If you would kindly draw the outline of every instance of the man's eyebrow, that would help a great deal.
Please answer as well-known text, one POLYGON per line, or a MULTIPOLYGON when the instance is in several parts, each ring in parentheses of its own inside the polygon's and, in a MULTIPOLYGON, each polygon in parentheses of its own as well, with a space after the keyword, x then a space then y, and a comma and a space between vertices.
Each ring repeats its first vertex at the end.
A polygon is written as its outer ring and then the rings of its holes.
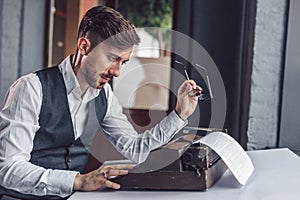
POLYGON ((110 52, 106 53, 110 56, 118 57, 119 59, 120 56, 116 54, 110 52))
POLYGON ((108 56, 112 56, 116 58, 118 60, 122 59, 121 58, 120 56, 110 52, 109 51, 108 56))
MULTIPOLYGON (((120 57, 120 56, 110 52, 108 52, 108 56, 112 56, 116 58, 116 60, 120 61, 121 59, 122 61, 122 57, 120 57)), ((128 59, 124 60, 121 62, 127 62, 130 60, 128 59)))

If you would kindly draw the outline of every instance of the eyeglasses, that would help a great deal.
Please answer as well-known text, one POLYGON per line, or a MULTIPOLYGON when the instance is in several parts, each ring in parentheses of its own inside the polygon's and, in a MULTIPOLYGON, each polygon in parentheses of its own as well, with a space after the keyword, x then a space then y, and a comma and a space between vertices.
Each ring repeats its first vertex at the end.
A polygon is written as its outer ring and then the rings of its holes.
MULTIPOLYGON (((204 67, 196 63, 196 64, 192 66, 196 66, 197 68, 202 70, 205 71, 206 76, 206 80, 209 92, 210 93, 197 93, 196 96, 198 96, 198 100, 200 101, 204 101, 209 100, 213 98, 211 87, 208 74, 207 73, 207 69, 204 67)), ((186 79, 189 80, 190 80, 189 76, 186 69, 186 66, 182 63, 176 60, 175 59, 175 63, 179 64, 179 65, 183 66, 186 79)))

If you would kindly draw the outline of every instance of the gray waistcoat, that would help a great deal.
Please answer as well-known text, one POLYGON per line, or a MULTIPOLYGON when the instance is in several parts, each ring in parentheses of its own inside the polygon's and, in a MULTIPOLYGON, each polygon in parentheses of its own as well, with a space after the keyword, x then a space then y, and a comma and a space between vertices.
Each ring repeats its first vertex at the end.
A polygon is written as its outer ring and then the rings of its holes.
MULTIPOLYGON (((79 137, 76 141, 74 138, 74 132, 67 97, 65 83, 58 67, 57 66, 36 72, 36 73, 40 80, 42 86, 43 96, 41 111, 39 115, 39 122, 40 128, 35 135, 33 149, 31 153, 31 158, 30 162, 34 164, 45 168, 69 170, 75 170, 83 172, 88 160, 89 151, 83 144, 79 137)), ((103 88, 95 100, 95 109, 98 122, 101 124, 107 110, 107 104, 105 92, 103 88)))

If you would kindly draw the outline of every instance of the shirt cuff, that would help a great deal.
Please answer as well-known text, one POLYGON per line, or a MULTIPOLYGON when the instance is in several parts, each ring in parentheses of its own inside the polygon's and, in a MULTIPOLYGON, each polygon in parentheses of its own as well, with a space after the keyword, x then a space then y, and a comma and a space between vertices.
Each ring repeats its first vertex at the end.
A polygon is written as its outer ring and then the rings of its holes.
POLYGON ((176 119, 176 122, 180 123, 181 126, 183 126, 182 129, 184 126, 185 125, 188 123, 188 120, 183 120, 178 113, 174 110, 170 113, 170 114, 173 119, 173 115, 175 115, 174 118, 175 121, 176 119), (180 121, 177 121, 178 120, 180 121))
POLYGON ((73 186, 75 178, 75 176, 80 172, 75 171, 59 170, 51 170, 48 177, 49 177, 48 181, 47 188, 49 194, 57 195, 63 197, 65 197, 71 195, 73 191, 73 186))
POLYGON ((188 124, 188 120, 184 120, 179 116, 178 115, 175 111, 174 109, 165 119, 167 123, 163 123, 163 130, 168 130, 164 132, 167 133, 169 138, 173 137, 176 133, 188 124))

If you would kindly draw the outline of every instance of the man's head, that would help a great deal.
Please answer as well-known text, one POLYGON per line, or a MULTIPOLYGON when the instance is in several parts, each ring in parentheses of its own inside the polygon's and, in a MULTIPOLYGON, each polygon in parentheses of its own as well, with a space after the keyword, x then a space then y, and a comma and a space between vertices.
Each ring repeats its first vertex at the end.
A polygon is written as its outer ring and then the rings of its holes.
POLYGON ((87 11, 87 12, 82 19, 78 30, 78 34, 77 38, 86 37, 90 40, 92 48, 93 48, 103 41, 106 41, 110 43, 115 47, 119 49, 126 49, 135 45, 139 44, 140 39, 136 32, 134 27, 129 20, 125 19, 120 13, 113 9, 105 6, 96 6, 87 11))
POLYGON ((88 86, 100 89, 109 81, 114 77, 119 76, 122 65, 128 61, 132 53, 134 45, 136 45, 141 41, 135 30, 134 26, 118 12, 110 8, 103 6, 98 6, 90 9, 84 16, 79 26, 77 44, 77 50, 72 64, 82 89, 85 90, 88 86))

